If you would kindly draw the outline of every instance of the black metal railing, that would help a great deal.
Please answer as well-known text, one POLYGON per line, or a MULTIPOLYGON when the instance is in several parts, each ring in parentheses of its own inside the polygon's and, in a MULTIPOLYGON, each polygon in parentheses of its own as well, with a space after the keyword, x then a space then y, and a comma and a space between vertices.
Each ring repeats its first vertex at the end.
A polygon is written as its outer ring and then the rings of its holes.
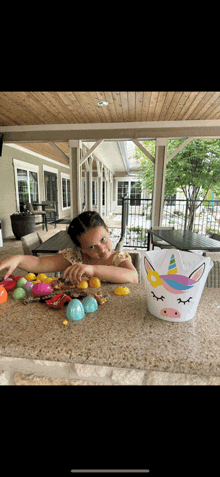
MULTIPOLYGON (((174 226, 175 229, 189 229, 202 235, 208 236, 212 233, 220 233, 220 200, 206 200, 202 202, 198 200, 194 201, 186 199, 178 199, 168 200, 164 199, 162 226, 174 226)), ((121 238, 124 237, 124 247, 139 248, 147 248, 148 234, 147 230, 151 228, 152 218, 152 199, 139 199, 134 201, 131 197, 126 196, 122 198, 122 217, 121 238)))

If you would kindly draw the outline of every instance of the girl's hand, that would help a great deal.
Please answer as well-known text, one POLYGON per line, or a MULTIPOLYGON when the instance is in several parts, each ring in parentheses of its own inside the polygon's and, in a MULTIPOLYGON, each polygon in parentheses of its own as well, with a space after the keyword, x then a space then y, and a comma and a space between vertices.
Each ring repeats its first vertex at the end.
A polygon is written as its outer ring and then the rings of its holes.
POLYGON ((18 256, 13 256, 7 259, 0 261, 0 270, 4 269, 8 269, 8 270, 4 277, 5 279, 9 277, 16 268, 18 267, 21 260, 21 257, 17 255, 18 256))
POLYGON ((66 278, 66 276, 69 276, 69 279, 71 283, 76 282, 76 284, 80 283, 81 280, 83 276, 85 276, 92 277, 94 274, 94 266, 80 263, 75 263, 77 264, 71 265, 72 266, 66 268, 63 274, 62 278, 66 278))

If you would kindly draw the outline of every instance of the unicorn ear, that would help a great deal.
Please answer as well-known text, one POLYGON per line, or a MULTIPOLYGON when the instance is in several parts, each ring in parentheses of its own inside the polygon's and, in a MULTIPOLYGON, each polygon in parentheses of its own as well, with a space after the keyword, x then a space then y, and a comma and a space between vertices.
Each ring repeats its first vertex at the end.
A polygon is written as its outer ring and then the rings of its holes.
POLYGON ((201 265, 190 274, 189 277, 190 278, 196 281, 199 281, 203 274, 205 269, 205 263, 201 263, 203 264, 201 265))
POLYGON ((147 258, 145 255, 144 260, 144 262, 146 273, 149 268, 151 271, 154 271, 154 269, 150 262, 147 258))

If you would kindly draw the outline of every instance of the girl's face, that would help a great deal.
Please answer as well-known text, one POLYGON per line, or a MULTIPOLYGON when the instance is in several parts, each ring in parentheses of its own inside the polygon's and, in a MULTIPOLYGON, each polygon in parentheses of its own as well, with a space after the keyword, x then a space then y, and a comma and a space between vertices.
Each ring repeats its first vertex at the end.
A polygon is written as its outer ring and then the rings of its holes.
POLYGON ((85 231, 78 239, 81 245, 81 249, 83 253, 94 259, 101 260, 107 260, 110 256, 112 252, 112 246, 109 233, 108 228, 106 230, 103 226, 99 226, 85 231))

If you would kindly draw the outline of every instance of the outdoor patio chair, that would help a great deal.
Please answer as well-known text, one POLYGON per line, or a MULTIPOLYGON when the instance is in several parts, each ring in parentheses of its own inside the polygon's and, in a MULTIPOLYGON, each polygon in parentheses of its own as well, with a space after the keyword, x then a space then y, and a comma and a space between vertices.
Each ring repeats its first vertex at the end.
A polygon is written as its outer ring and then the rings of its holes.
POLYGON ((47 201, 42 201, 42 204, 46 207, 44 207, 46 215, 48 212, 50 215, 51 211, 54 215, 53 224, 54 222, 54 226, 56 229, 56 203, 55 201, 45 200, 47 201))
MULTIPOLYGON (((33 232, 33 233, 23 236, 21 239, 24 255, 32 255, 32 250, 34 249, 43 242, 40 236, 37 232, 33 232)), ((60 272, 52 273, 54 272, 49 272, 45 274, 49 277, 53 277, 54 276, 59 278, 60 276, 60 272)), ((45 254, 41 254, 37 255, 40 256, 45 257, 45 254)), ((54 255, 49 253, 46 255, 54 255)), ((32 272, 32 270, 29 271, 32 272)))
MULTIPOLYGON (((165 241, 161 240, 160 238, 155 236, 156 235, 151 235, 151 239, 152 249, 153 251, 155 246, 156 246, 162 249, 170 249, 175 248, 170 244, 169 244, 165 241)), ((151 230, 174 230, 174 227, 158 226, 153 226, 152 225, 151 230)))
POLYGON ((46 231, 48 231, 47 225, 47 221, 46 212, 41 210, 34 210, 33 205, 30 203, 28 203, 27 206, 28 209, 32 214, 37 215, 41 215, 42 217, 42 219, 43 221, 35 224, 37 225, 41 223, 42 223, 42 230, 44 230, 44 223, 46 227, 46 231))

